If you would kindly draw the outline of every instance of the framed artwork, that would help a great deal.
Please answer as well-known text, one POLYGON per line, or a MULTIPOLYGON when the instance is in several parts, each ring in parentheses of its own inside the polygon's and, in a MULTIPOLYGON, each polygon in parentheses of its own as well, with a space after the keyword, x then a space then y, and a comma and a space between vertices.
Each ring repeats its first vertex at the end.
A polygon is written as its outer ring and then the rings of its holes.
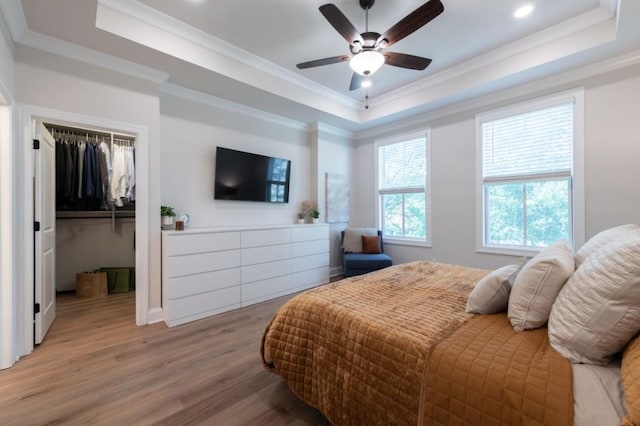
POLYGON ((327 221, 330 223, 345 223, 349 221, 349 182, 346 176, 334 173, 326 173, 326 203, 327 221))

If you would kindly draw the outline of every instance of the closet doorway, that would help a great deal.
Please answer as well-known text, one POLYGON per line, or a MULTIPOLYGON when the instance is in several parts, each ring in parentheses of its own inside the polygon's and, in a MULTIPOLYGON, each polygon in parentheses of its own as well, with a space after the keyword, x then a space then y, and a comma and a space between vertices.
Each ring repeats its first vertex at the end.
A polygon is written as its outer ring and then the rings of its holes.
MULTIPOLYGON (((55 296, 67 296, 81 290, 77 297, 97 298, 135 291, 135 193, 135 136, 102 129, 73 126, 50 121, 35 123, 38 151, 35 155, 35 185, 34 200, 35 214, 39 231, 35 233, 35 277, 34 300, 37 312, 34 333, 34 344, 41 343, 55 316, 55 296)), ((93 309, 100 309, 101 304, 90 301, 93 309)))
POLYGON ((9 324, 10 335, 16 336, 6 348, 11 355, 12 362, 34 350, 34 324, 37 319, 35 300, 35 282, 34 199, 35 190, 34 179, 35 174, 33 141, 34 137, 34 123, 38 121, 91 129, 114 129, 116 133, 128 134, 135 136, 136 154, 136 172, 135 263, 135 323, 139 326, 159 321, 162 317, 161 308, 149 309, 149 291, 157 291, 149 288, 150 262, 155 261, 155 257, 150 261, 150 252, 149 163, 149 129, 144 126, 65 111, 29 105, 17 105, 17 119, 16 138, 21 142, 17 148, 15 157, 16 171, 16 193, 17 205, 13 228, 15 235, 16 271, 16 283, 23 283, 16 286, 13 301, 16 322, 9 324))

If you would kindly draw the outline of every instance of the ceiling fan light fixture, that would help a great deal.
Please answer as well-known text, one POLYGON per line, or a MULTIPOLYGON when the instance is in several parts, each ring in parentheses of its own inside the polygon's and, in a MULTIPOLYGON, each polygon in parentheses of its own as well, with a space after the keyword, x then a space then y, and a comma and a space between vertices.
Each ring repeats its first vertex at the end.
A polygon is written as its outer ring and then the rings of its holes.
POLYGON ((351 59, 349 63, 350 66, 353 71, 361 75, 368 76, 373 74, 385 63, 385 58, 383 54, 377 51, 367 50, 354 55, 351 59))

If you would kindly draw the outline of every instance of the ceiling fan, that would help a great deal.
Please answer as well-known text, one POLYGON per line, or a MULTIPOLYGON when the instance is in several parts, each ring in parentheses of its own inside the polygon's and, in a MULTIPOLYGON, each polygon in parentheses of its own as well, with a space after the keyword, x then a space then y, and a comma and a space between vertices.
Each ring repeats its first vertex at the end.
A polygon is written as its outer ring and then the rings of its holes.
POLYGON ((417 70, 423 70, 431 63, 432 59, 407 54, 385 51, 386 48, 403 39, 435 18, 445 10, 441 0, 430 0, 409 14, 383 33, 370 32, 368 28, 368 12, 374 4, 376 0, 359 0, 360 6, 365 10, 366 18, 366 25, 365 32, 359 33, 345 15, 333 4, 325 4, 319 7, 321 13, 349 44, 351 55, 342 55, 301 63, 296 65, 298 69, 304 69, 348 61, 354 72, 351 81, 350 90, 355 90, 360 88, 366 77, 372 75, 385 63, 393 66, 417 70))

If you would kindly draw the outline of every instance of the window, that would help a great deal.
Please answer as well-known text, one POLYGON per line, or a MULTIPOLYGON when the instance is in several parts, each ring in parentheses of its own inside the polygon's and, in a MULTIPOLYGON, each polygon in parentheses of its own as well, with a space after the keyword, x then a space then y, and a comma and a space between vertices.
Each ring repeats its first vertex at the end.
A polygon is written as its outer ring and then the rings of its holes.
POLYGON ((428 185, 429 167, 427 133, 421 133, 379 142, 377 146, 377 187, 379 211, 379 222, 385 240, 425 245, 429 243, 428 210, 429 202, 428 185))
POLYGON ((575 149, 582 151, 575 134, 577 111, 582 111, 581 104, 577 106, 575 96, 565 96, 561 98, 549 99, 483 115, 477 118, 480 165, 480 184, 482 248, 492 248, 534 250, 547 246, 560 239, 565 239, 571 244, 574 240, 575 211, 574 206, 576 160, 575 149))

